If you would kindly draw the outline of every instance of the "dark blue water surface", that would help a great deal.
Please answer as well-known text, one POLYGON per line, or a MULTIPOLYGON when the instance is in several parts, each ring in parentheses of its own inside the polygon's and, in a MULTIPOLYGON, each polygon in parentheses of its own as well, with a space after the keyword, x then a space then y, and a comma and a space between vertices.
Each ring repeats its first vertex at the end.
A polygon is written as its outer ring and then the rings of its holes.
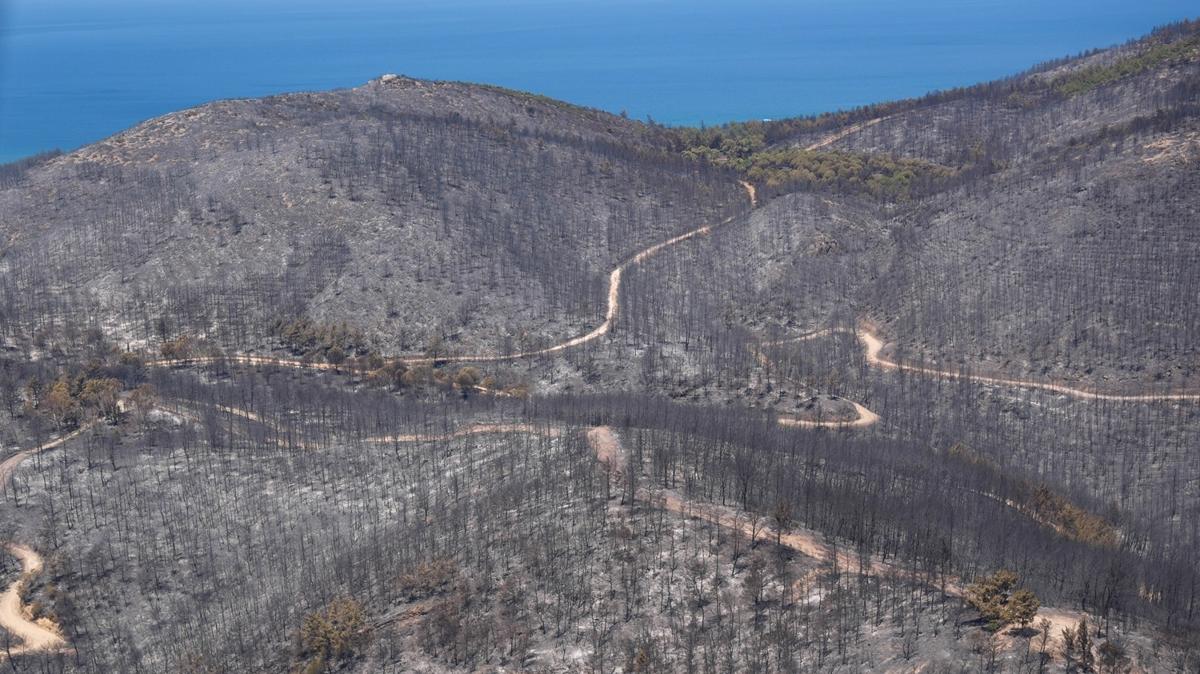
POLYGON ((150 117, 214 99, 353 86, 384 73, 494 83, 675 125, 781 117, 851 107, 999 77, 1051 58, 1118 43, 1198 11, 1194 0, 745 0, 319 0, 0 0, 0 162, 55 147, 68 149, 94 141, 150 117))

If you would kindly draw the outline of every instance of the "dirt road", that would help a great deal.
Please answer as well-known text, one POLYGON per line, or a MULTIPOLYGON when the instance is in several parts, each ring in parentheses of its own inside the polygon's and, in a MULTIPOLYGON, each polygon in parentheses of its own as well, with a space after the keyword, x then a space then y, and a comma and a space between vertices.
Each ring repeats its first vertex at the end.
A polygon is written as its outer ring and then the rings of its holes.
MULTIPOLYGON (((725 529, 740 532, 752 540, 755 535, 763 539, 778 538, 779 544, 818 561, 835 563, 844 572, 859 572, 879 577, 888 577, 918 582, 939 583, 946 595, 962 599, 966 596, 967 584, 960 579, 953 577, 934 579, 881 560, 877 555, 861 556, 851 549, 832 545, 818 532, 801 527, 792 527, 782 532, 775 532, 763 519, 725 506, 688 500, 673 490, 657 490, 653 492, 640 487, 636 496, 682 516, 700 519, 725 529)), ((588 431, 587 436, 590 446, 600 462, 606 465, 627 468, 626 453, 619 438, 609 427, 601 426, 588 431)), ((1053 607, 1041 607, 1033 623, 1044 619, 1050 622, 1052 651, 1057 650, 1063 628, 1072 627, 1085 617, 1091 622, 1092 618, 1083 612, 1053 607)))
POLYGON ((402 442, 429 442, 444 441, 479 434, 522 433, 527 433, 552 437, 559 437, 562 432, 561 428, 536 426, 532 424, 518 423, 514 424, 477 424, 443 434, 409 434, 389 436, 381 436, 366 438, 367 443, 384 444, 402 442))
POLYGON ((750 182, 743 180, 738 180, 739 184, 747 191, 751 204, 752 209, 757 207, 758 203, 756 187, 750 182))
POLYGON ((846 400, 855 408, 857 415, 856 419, 844 420, 810 420, 783 416, 778 418, 777 422, 783 426, 805 428, 861 428, 871 426, 879 422, 881 417, 866 407, 854 401, 846 400))
MULTIPOLYGON (((20 597, 23 586, 43 567, 43 560, 35 551, 27 546, 15 543, 6 543, 5 549, 20 560, 23 572, 0 596, 0 627, 19 639, 23 643, 9 650, 13 655, 34 651, 48 651, 66 647, 66 641, 59 635, 57 625, 29 620, 20 597)), ((36 447, 19 452, 0 464, 0 494, 6 493, 13 474, 24 461, 39 453, 59 446, 91 428, 92 424, 87 424, 75 431, 36 447)), ((0 651, 0 661, 6 656, 0 651)))
MULTIPOLYGON (((854 333, 863 345, 868 363, 876 367, 956 379, 965 379, 990 384, 1047 390, 1080 398, 1147 402, 1177 400, 1200 400, 1200 393, 1137 394, 1129 395, 1103 393, 1052 383, 967 374, 899 363, 882 356, 884 342, 864 323, 856 329, 837 328, 818 331, 795 338, 763 343, 767 345, 811 339, 835 332, 854 333)), ((714 226, 706 225, 650 246, 619 265, 610 272, 605 316, 601 324, 591 331, 546 348, 506 354, 434 357, 422 356, 396 357, 389 361, 412 365, 445 362, 501 362, 551 354, 588 343, 608 333, 617 318, 620 308, 620 290, 623 272, 630 267, 641 263, 667 248, 711 232, 714 226)), ((224 360, 243 364, 303 368, 326 371, 354 370, 346 366, 256 355, 236 354, 222 357, 205 357, 149 360, 146 365, 162 367, 205 364, 224 360)), ((780 420, 784 425, 800 427, 861 427, 879 422, 879 417, 865 407, 854 403, 859 413, 858 419, 846 422, 815 422, 797 419, 780 420)), ((847 127, 808 146, 809 150, 819 149, 855 132, 880 122, 885 118, 875 118, 847 127)), ((749 182, 739 181, 754 209, 758 204, 756 188, 749 182)), ((732 221, 732 217, 722 221, 721 226, 732 221)))
POLYGON ((20 464, 38 453, 52 449, 80 435, 91 428, 94 424, 87 424, 74 431, 58 438, 47 442, 39 446, 21 451, 10 457, 0 464, 0 494, 5 493, 13 473, 20 464))
POLYGON ((851 125, 843 129, 829 135, 805 147, 805 151, 815 151, 826 147, 852 134, 881 122, 886 118, 875 118, 851 125))
MULTIPOLYGON (((27 618, 25 608, 22 604, 20 594, 24 586, 43 567, 43 560, 35 551, 24 545, 10 543, 5 546, 8 552, 19 559, 22 565, 22 572, 19 578, 6 589, 0 597, 0 627, 19 639, 23 643, 9 650, 14 655, 35 651, 48 651, 63 648, 66 644, 65 640, 59 635, 55 626, 32 621, 27 618)), ((0 651, 0 661, 6 656, 0 651)))
MULTIPOLYGON (((617 318, 620 306, 620 290, 623 272, 630 267, 637 265, 656 255, 665 249, 694 238, 706 235, 713 230, 714 225, 705 225, 650 246, 620 264, 610 272, 605 316, 603 322, 593 330, 555 345, 541 349, 505 354, 433 357, 425 356, 402 356, 389 359, 390 362, 414 365, 441 362, 498 362, 528 358, 555 353, 590 342, 608 333, 617 318)), ((220 357, 205 356, 190 358, 158 359, 147 361, 145 365, 159 367, 206 364, 223 360, 238 363, 256 365, 269 365, 329 371, 354 369, 343 366, 254 355, 231 355, 220 357)), ((738 181, 746 192, 753 208, 757 204, 756 188, 748 182, 738 181)), ((735 218, 731 217, 722 221, 718 226, 730 223, 735 218)))
POLYGON ((797 337, 771 341, 762 343, 769 346, 805 341, 833 334, 853 334, 862 346, 867 364, 877 368, 890 371, 902 371, 941 378, 967 380, 991 385, 1044 390, 1082 399, 1132 402, 1200 401, 1200 393, 1183 392, 1148 394, 1125 394, 1107 393, 1048 382, 1016 378, 1008 378, 971 374, 899 362, 882 354, 886 344, 883 339, 865 321, 856 328, 830 328, 808 333, 797 337))
MULTIPOLYGON (((871 426, 881 421, 881 417, 869 409, 857 402, 846 399, 855 409, 857 414, 856 419, 836 421, 810 420, 793 417, 779 417, 777 421, 781 425, 789 427, 810 428, 859 428, 871 426)), ((794 343, 814 339, 829 333, 826 329, 792 338, 762 342, 754 351, 756 357, 761 366, 766 367, 770 365, 770 360, 760 347, 767 346, 775 346, 785 343, 794 343)))
POLYGON ((1047 382, 1015 378, 1006 378, 969 374, 901 363, 881 355, 886 343, 865 324, 860 326, 855 330, 841 329, 842 332, 853 332, 863 346, 868 363, 885 370, 904 371, 945 378, 968 380, 986 384, 1044 390, 1082 399, 1135 402, 1192 401, 1200 400, 1200 393, 1122 394, 1106 393, 1047 382))

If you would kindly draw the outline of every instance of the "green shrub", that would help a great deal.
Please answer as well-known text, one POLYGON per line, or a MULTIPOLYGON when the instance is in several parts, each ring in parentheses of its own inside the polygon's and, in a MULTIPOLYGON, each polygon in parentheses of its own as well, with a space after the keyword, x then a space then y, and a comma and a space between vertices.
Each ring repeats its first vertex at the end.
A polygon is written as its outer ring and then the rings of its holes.
POLYGON ((1093 66, 1065 75, 1054 82, 1054 89, 1064 96, 1074 96, 1121 79, 1156 67, 1164 63, 1195 58, 1200 50, 1200 35, 1194 35, 1172 42, 1157 44, 1138 54, 1122 58, 1111 64, 1093 66))

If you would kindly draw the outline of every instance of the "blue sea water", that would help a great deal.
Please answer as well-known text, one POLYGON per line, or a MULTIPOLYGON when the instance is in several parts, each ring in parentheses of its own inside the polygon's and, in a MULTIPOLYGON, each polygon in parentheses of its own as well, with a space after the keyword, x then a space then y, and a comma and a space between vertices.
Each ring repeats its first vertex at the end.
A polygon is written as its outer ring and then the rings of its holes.
POLYGON ((670 124, 717 123, 732 120, 784 117, 857 106, 1000 77, 1051 58, 1118 43, 1197 12, 1196 0, 728 0, 0 0, 0 162, 52 148, 70 149, 104 137, 147 118, 214 99, 353 86, 384 73, 493 83, 670 124))

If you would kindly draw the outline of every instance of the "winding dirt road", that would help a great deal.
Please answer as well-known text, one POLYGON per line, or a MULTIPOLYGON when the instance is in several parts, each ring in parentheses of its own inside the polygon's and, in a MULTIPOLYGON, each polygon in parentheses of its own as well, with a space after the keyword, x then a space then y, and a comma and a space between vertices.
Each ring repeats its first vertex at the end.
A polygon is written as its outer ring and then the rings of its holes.
MULTIPOLYGON (((10 543, 5 546, 8 552, 19 559, 22 565, 22 572, 19 578, 8 587, 0 597, 0 627, 19 639, 23 643, 7 651, 13 655, 36 651, 50 651, 65 648, 66 642, 57 631, 56 627, 29 620, 26 616, 26 611, 21 602, 20 594, 26 583, 30 581, 43 567, 43 560, 35 551, 26 546, 14 543, 10 543)), ((0 650, 0 660, 4 659, 5 653, 0 650)))
MULTIPOLYGON (((665 249, 691 239, 709 234, 717 226, 721 226, 733 221, 732 215, 717 225, 705 225, 650 246, 620 264, 610 272, 606 312, 603 322, 591 331, 549 347, 506 354, 431 357, 427 356, 403 356, 387 359, 391 362, 412 365, 455 362, 498 362, 522 359, 560 352, 592 341, 608 333, 617 318, 620 306, 620 290, 623 272, 630 267, 637 265, 656 255, 665 249)), ((213 363, 221 360, 256 365, 269 365, 331 371, 352 369, 345 366, 253 355, 235 355, 151 360, 146 362, 147 366, 166 367, 213 363)), ((757 205, 756 188, 748 182, 740 181, 748 196, 752 208, 757 205)))
POLYGON ((36 454, 55 448, 77 437, 92 427, 95 424, 87 424, 70 433, 36 447, 24 450, 17 453, 0 463, 0 495, 6 492, 13 473, 19 465, 36 454))
MULTIPOLYGON (((856 571, 869 575, 939 585, 946 595, 960 599, 966 598, 967 586, 961 579, 950 577, 935 579, 885 561, 875 555, 862 557, 851 549, 830 544, 821 533, 801 527, 794 527, 782 532, 775 531, 761 519, 727 506, 689 500, 674 490, 651 490, 639 486, 635 497, 683 516, 696 518, 730 531, 738 531, 752 540, 757 536, 762 539, 777 538, 781 545, 821 562, 834 563, 845 571, 856 571)), ((370 442, 444 441, 475 434, 522 432, 549 437, 559 437, 565 432, 563 428, 520 423, 516 424, 475 424, 442 434, 416 434, 369 438, 370 442)), ((609 426, 594 426, 585 431, 586 440, 599 463, 618 478, 630 469, 626 451, 618 435, 609 426)), ((1084 612, 1052 607, 1041 607, 1034 622, 1044 619, 1050 623, 1050 643, 1057 644, 1063 629, 1075 626, 1081 618, 1093 619, 1084 612)))
MULTIPOLYGON (((1200 400, 1200 393, 1133 394, 1129 395, 1104 393, 1057 384, 1032 380, 975 375, 901 363, 882 356, 884 343, 864 322, 857 329, 831 328, 793 338, 763 343, 768 345, 807 340, 836 332, 854 333, 862 344, 869 364, 887 370, 901 370, 925 375, 956 379, 966 379, 988 384, 1047 390, 1079 398, 1137 402, 1200 400)), ((606 311, 603 322, 591 331, 546 348, 505 354, 433 357, 425 356, 404 356, 392 358, 390 362, 412 365, 451 362, 502 362, 552 354, 591 342, 608 333, 616 320, 620 309, 620 290, 623 272, 630 267, 639 264, 672 246, 710 233, 715 227, 730 223, 735 218, 729 217, 716 226, 706 225, 650 246, 620 264, 610 272, 606 311)), ((328 371, 354 370, 347 366, 246 354, 148 360, 145 365, 161 367, 204 364, 221 360, 253 365, 267 365, 328 371)), ((863 406, 853 402, 859 414, 856 420, 839 422, 821 422, 796 419, 781 419, 781 424, 797 427, 862 427, 878 423, 879 417, 863 406)), ((826 146, 852 133, 880 122, 883 118, 876 118, 846 128, 822 139, 807 148, 811 150, 826 146)), ((739 181, 754 209, 758 204, 757 193, 754 185, 746 181, 739 181)))
POLYGON ((867 364, 888 371, 901 371, 941 378, 972 381, 985 384, 1018 388, 1038 389, 1061 394, 1076 398, 1126 402, 1200 401, 1200 393, 1183 392, 1148 394, 1125 394, 1107 393, 1036 380, 987 376, 908 364, 894 360, 882 354, 887 343, 864 321, 856 328, 837 327, 820 330, 795 337, 765 342, 764 345, 775 345, 805 341, 832 334, 850 334, 855 336, 862 346, 867 364))
POLYGON ((904 371, 944 378, 968 380, 986 384, 1044 390, 1082 399, 1130 402, 1195 401, 1200 400, 1200 393, 1183 392, 1152 394, 1121 394, 1107 393, 1073 387, 1065 385, 1026 379, 1008 378, 969 374, 903 363, 892 360, 880 354, 886 344, 864 324, 854 330, 843 328, 836 331, 853 333, 864 347, 867 363, 885 370, 904 371))
MULTIPOLYGON (((781 545, 821 562, 834 563, 843 570, 872 575, 940 586, 946 595, 963 600, 967 593, 967 584, 957 577, 932 578, 882 560, 876 554, 864 558, 851 549, 830 544, 821 533, 801 527, 793 527, 778 533, 761 519, 727 506, 689 500, 674 490, 651 490, 639 486, 635 497, 686 517, 693 517, 730 531, 737 531, 753 540, 755 536, 765 539, 775 537, 781 545)), ((368 442, 397 442, 444 441, 476 434, 521 432, 550 437, 561 437, 565 430, 558 427, 519 423, 515 424, 475 424, 442 434, 415 434, 370 438, 368 442)), ((618 478, 630 469, 626 450, 617 434, 609 426, 594 426, 585 431, 586 440, 599 463, 618 478)), ((1084 612, 1052 607, 1041 607, 1033 623, 1043 620, 1049 621, 1050 643, 1057 644, 1063 629, 1075 626, 1081 618, 1093 619, 1084 612)))
MULTIPOLYGON (((997 385, 1041 389, 1079 398, 1124 401, 1200 400, 1199 393, 1181 393, 1126 395, 1104 393, 1044 382, 975 375, 901 363, 883 356, 884 341, 864 324, 856 329, 833 328, 764 344, 769 345, 808 340, 837 332, 854 334, 862 344, 868 364, 879 368, 997 385)), ((711 233, 715 225, 705 225, 648 247, 610 271, 605 320, 593 330, 550 347, 508 354, 440 357, 416 356, 392 358, 391 363, 420 364, 439 362, 499 362, 557 353, 595 340, 609 332, 619 314, 622 273, 674 245, 711 233)), ((23 573, 0 597, 0 626, 22 639, 22 645, 10 650, 15 653, 66 648, 66 642, 53 627, 28 620, 19 595, 25 583, 42 568, 42 558, 28 546, 9 542, 5 548, 22 562, 23 573)), ((777 536, 781 544, 813 558, 874 574, 921 580, 914 573, 874 558, 867 560, 826 543, 820 534, 806 529, 792 529, 777 536)), ((657 493, 657 502, 670 511, 699 518, 728 529, 754 536, 756 529, 749 516, 715 504, 691 502, 671 490, 657 493)), ((411 434, 369 438, 374 443, 440 441, 486 433, 529 433, 558 437, 563 429, 520 424, 478 424, 443 434, 411 434)), ((338 365, 254 355, 223 356, 149 360, 146 365, 162 367, 202 364, 221 361, 332 371, 352 369, 338 365)), ((616 434, 604 425, 587 430, 587 439, 598 460, 610 470, 620 473, 628 469, 626 454, 616 434)), ((880 421, 880 417, 862 405, 851 401, 859 417, 845 421, 819 421, 785 417, 778 420, 781 425, 808 428, 868 427, 880 421)), ((58 446, 86 431, 89 425, 70 434, 15 455, 0 464, 0 493, 6 490, 15 468, 33 455, 58 446)), ((1051 622, 1054 636, 1086 614, 1046 607, 1038 614, 1051 622)), ((847 128, 808 146, 809 150, 819 149, 882 119, 873 119, 847 128)), ((947 595, 964 597, 966 587, 956 578, 944 583, 947 595)), ((223 407, 224 411, 256 421, 262 421, 257 415, 240 409, 223 407)), ((758 204, 754 185, 741 181, 753 208, 758 204)), ((732 217, 715 226, 731 223, 732 217)))
MULTIPOLYGON (((7 543, 4 548, 21 562, 22 572, 18 579, 9 585, 0 597, 0 627, 19 639, 23 643, 8 650, 13 655, 36 651, 51 651, 66 648, 66 642, 59 633, 56 625, 33 621, 28 618, 20 596, 25 584, 43 568, 43 561, 40 555, 30 547, 15 543, 7 543)), ((0 493, 6 493, 13 474, 23 462, 37 454, 59 446, 87 431, 94 424, 87 424, 68 434, 35 447, 16 453, 0 464, 0 493)), ((4 652, 0 652, 0 660, 6 657, 4 652)))
POLYGON ((850 400, 844 399, 854 407, 857 413, 857 417, 849 420, 811 420, 785 416, 778 417, 777 422, 782 426, 804 428, 862 428, 871 426, 881 421, 881 417, 877 414, 859 403, 850 400))
MULTIPOLYGON (((694 517, 730 531, 739 531, 753 541, 755 536, 768 538, 777 536, 779 544, 821 562, 834 563, 843 570, 857 570, 863 574, 937 585, 937 580, 947 596, 965 599, 968 585, 956 577, 931 578, 885 561, 874 555, 864 558, 850 549, 832 545, 819 532, 796 526, 780 533, 750 515, 725 506, 688 500, 673 490, 650 491, 640 487, 636 496, 685 517, 694 517)), ((627 469, 626 453, 618 436, 608 426, 598 426, 587 431, 587 439, 598 460, 610 468, 622 472, 627 469)), ((1053 607, 1040 607, 1033 624, 1043 620, 1049 621, 1050 643, 1057 644, 1061 639, 1062 629, 1075 626, 1083 618, 1093 621, 1085 612, 1053 607)))
MULTIPOLYGON (((781 416, 776 420, 780 425, 788 427, 809 428, 861 428, 871 426, 881 421, 881 416, 857 402, 843 398, 855 408, 857 414, 856 418, 849 420, 837 420, 831 421, 802 419, 797 417, 781 416)), ((769 357, 762 350, 762 346, 774 346, 785 343, 794 343, 817 338, 828 332, 819 331, 797 337, 763 342, 753 351, 761 366, 767 367, 770 363, 769 357)))

